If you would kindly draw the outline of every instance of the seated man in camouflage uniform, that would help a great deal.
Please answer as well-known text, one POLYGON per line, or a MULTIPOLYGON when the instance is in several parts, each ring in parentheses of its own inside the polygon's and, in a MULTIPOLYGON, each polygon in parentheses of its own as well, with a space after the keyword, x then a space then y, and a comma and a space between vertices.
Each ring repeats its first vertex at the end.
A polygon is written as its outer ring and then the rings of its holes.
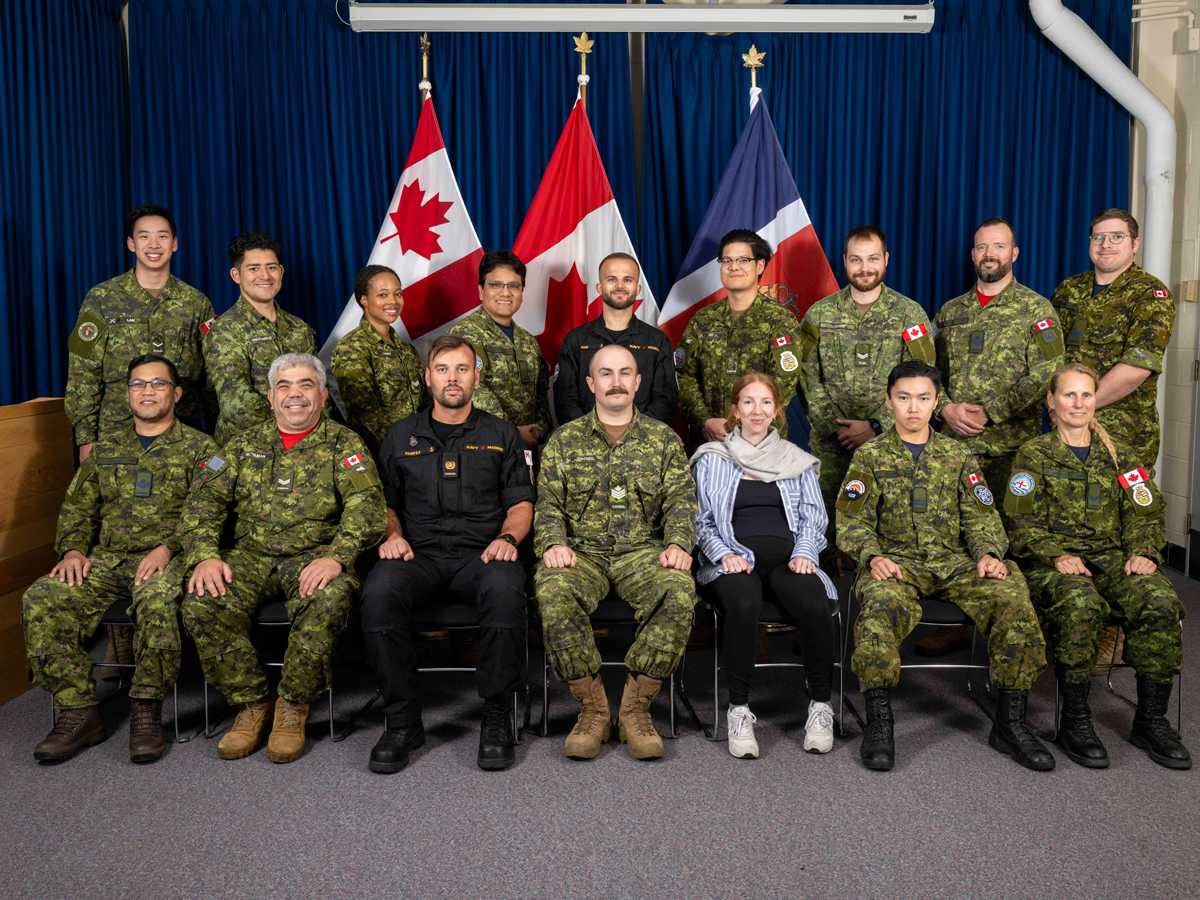
POLYGON ((129 616, 133 620, 136 667, 130 690, 130 758, 137 763, 155 762, 165 750, 161 718, 162 700, 178 676, 180 664, 179 603, 184 577, 179 517, 191 483, 217 448, 208 436, 181 424, 173 412, 183 392, 174 364, 160 356, 149 354, 133 358, 127 369, 127 399, 135 419, 119 436, 99 440, 73 480, 59 518, 56 548, 63 558, 48 575, 33 583, 23 598, 23 620, 27 652, 35 676, 61 710, 53 731, 34 748, 35 760, 62 760, 106 737, 92 674, 92 661, 82 645, 84 638, 95 631, 105 610, 116 601, 129 601, 129 616))
POLYGON ((595 409, 559 429, 548 442, 543 460, 535 516, 535 551, 541 560, 535 571, 535 588, 545 642, 556 676, 567 684, 583 709, 563 748, 566 756, 580 759, 598 756, 600 744, 610 738, 612 722, 600 674, 601 662, 588 616, 612 589, 632 607, 639 624, 637 635, 625 658, 628 672, 618 718, 619 736, 635 759, 661 758, 664 747, 650 720, 650 702, 681 660, 690 631, 696 595, 690 570, 697 509, 695 486, 681 442, 670 427, 637 411, 632 402, 640 380, 630 350, 612 343, 593 355, 588 383, 595 396, 595 409))
POLYGON ((895 427, 861 447, 854 455, 837 504, 838 546, 859 563, 855 588, 860 606, 852 662, 867 704, 867 723, 859 752, 867 768, 889 771, 894 765, 893 721, 889 695, 900 679, 899 645, 921 619, 920 596, 952 602, 972 619, 988 643, 991 677, 1000 694, 989 744, 1032 770, 1052 770, 1055 758, 1039 743, 1024 719, 1030 687, 1045 667, 1045 646, 1024 578, 1015 564, 1001 562, 1008 544, 992 496, 981 475, 974 455, 960 442, 940 436, 928 426, 938 400, 939 370, 912 359, 895 367, 888 377, 887 402, 894 415, 895 427))
POLYGON ((274 705, 274 721, 266 754, 272 762, 290 762, 301 756, 309 701, 328 687, 334 641, 344 629, 360 585, 354 570, 359 555, 382 539, 387 521, 382 488, 372 459, 357 434, 321 415, 328 394, 324 366, 315 356, 289 352, 272 361, 268 374, 273 419, 235 436, 192 483, 193 494, 181 517, 187 564, 194 567, 183 603, 183 621, 196 643, 206 679, 241 708, 231 730, 222 739, 217 750, 222 759, 244 758, 258 748, 274 705), (275 704, 250 639, 251 614, 274 599, 284 599, 291 626, 275 704), (235 515, 232 546, 219 544, 229 514, 235 515))

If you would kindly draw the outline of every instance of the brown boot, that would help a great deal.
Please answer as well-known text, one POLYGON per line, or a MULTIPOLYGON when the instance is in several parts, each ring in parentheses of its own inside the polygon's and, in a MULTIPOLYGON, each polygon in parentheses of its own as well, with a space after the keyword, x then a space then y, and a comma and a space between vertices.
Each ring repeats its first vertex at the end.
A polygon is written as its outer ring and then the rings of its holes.
POLYGON ((60 711, 54 727, 44 740, 34 746, 34 759, 40 761, 67 760, 82 748, 100 743, 107 737, 98 704, 83 708, 65 709, 60 711))
POLYGON ((662 680, 640 675, 636 679, 629 673, 626 680, 618 717, 619 740, 628 745, 629 754, 636 759, 651 759, 663 757, 663 741, 654 729, 650 712, 650 705, 662 685, 662 680))
POLYGON ((162 700, 130 698, 130 725, 129 752, 131 761, 135 763, 151 763, 156 761, 163 755, 166 746, 162 723, 162 700))
POLYGON ((1123 664, 1124 633, 1116 626, 1105 626, 1102 630, 1098 645, 1097 665, 1092 669, 1092 677, 1108 676, 1110 670, 1109 666, 1123 664))
POLYGON ((592 759, 599 754, 601 744, 608 741, 611 737, 612 725, 607 699, 601 679, 598 675, 568 681, 568 685, 573 695, 580 704, 581 710, 576 723, 564 743, 564 756, 576 759, 592 759))
POLYGON ((954 626, 941 626, 917 643, 915 649, 918 655, 929 657, 943 656, 956 651, 969 648, 971 644, 971 633, 969 627, 964 624, 954 626))
POLYGON ((134 631, 133 626, 119 625, 109 627, 110 640, 106 650, 105 657, 100 669, 99 676, 103 681, 114 681, 120 679, 121 671, 114 664, 132 665, 135 661, 133 649, 133 635, 134 631))
POLYGON ((274 722, 268 742, 266 755, 269 760, 276 763, 289 763, 296 760, 302 755, 305 744, 305 726, 309 707, 307 703, 297 704, 280 697, 276 703, 274 722))
POLYGON ((267 697, 258 701, 242 705, 229 732, 224 735, 218 745, 218 757, 229 760, 244 758, 257 750, 267 729, 267 723, 271 716, 275 701, 273 697, 267 697))

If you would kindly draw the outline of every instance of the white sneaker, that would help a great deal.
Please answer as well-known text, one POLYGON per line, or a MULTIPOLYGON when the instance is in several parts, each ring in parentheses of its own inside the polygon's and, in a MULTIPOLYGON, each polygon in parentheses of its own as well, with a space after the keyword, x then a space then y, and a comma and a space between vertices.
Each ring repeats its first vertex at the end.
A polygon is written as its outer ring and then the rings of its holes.
POLYGON ((738 706, 730 706, 727 713, 728 749, 732 756, 740 759, 757 758, 759 754, 759 748, 754 735, 753 724, 757 719, 746 704, 738 706))
POLYGON ((808 709, 809 713, 805 728, 804 751, 812 753, 826 753, 830 751, 833 745, 834 736, 833 731, 833 710, 829 703, 810 701, 808 709))

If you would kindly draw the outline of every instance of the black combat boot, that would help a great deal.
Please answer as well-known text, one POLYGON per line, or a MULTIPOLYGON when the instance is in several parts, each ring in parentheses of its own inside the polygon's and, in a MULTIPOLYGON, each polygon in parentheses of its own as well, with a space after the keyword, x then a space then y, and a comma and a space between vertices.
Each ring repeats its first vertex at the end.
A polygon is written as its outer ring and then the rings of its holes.
POLYGON ((486 770, 502 770, 512 765, 515 760, 515 739, 512 718, 513 706, 511 694, 504 694, 500 698, 485 700, 477 761, 480 768, 486 770))
POLYGON ((989 744, 998 751, 1012 756, 1017 763, 1032 770, 1045 771, 1052 770, 1055 765, 1054 757, 1037 739, 1026 721, 1026 713, 1029 691, 999 689, 998 700, 994 724, 989 737, 989 744))
POLYGON ((1137 705, 1129 741, 1136 747, 1145 750, 1152 760, 1162 766, 1174 769, 1190 769, 1192 764, 1189 753, 1177 734, 1170 726, 1165 716, 1169 703, 1173 682, 1160 682, 1137 676, 1137 705))
POLYGON ((1090 681, 1075 683, 1060 681, 1059 688, 1063 698, 1063 706, 1060 717, 1057 742, 1069 758, 1081 766, 1096 768, 1105 768, 1109 766, 1109 758, 1093 727, 1088 699, 1090 688, 1090 681))
POLYGON ((400 771, 408 764, 410 752, 424 745, 425 733, 420 718, 409 724, 398 724, 388 721, 385 730, 372 749, 369 758, 369 771, 381 774, 392 774, 400 771))
POLYGON ((890 691, 886 688, 865 690, 863 694, 866 705, 866 725, 860 746, 860 755, 865 766, 870 769, 884 771, 890 770, 894 767, 895 757, 895 748, 893 730, 893 716, 890 704, 890 691))

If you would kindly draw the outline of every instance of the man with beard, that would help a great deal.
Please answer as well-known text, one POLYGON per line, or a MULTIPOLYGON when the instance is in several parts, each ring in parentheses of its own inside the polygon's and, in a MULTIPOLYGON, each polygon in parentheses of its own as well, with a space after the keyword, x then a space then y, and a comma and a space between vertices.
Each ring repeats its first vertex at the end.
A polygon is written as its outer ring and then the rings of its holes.
MULTIPOLYGON (((853 454, 863 443, 890 428, 894 419, 887 404, 885 388, 890 371, 902 361, 915 358, 929 365, 935 361, 935 351, 928 317, 921 305, 883 285, 888 263, 887 238, 877 227, 865 225, 852 229, 845 238, 843 259, 848 281, 846 288, 815 303, 801 322, 802 386, 812 429, 810 449, 820 461, 820 486, 827 510, 833 509, 853 454)), ((835 521, 831 515, 827 535, 830 556, 835 546, 835 521)))
MULTIPOLYGON (((947 382, 938 399, 937 410, 946 426, 942 433, 963 442, 978 459, 980 472, 992 497, 1006 493, 1016 448, 1041 434, 1041 411, 1051 373, 1063 357, 1063 340, 1054 309, 1048 300, 1015 280, 1011 269, 1019 254, 1012 225, 999 217, 986 218, 975 233, 971 256, 979 280, 967 293, 946 303, 935 315, 937 363, 947 382)), ((935 656, 970 646, 969 630, 964 626, 941 627, 917 644, 918 653, 935 656)), ((1006 514, 1001 510, 1001 518, 1007 527, 1006 514)))
POLYGON ((274 763, 298 760, 305 746, 305 725, 310 701, 328 687, 335 640, 344 629, 360 583, 354 569, 360 555, 383 538, 386 522, 383 492, 371 458, 359 435, 321 415, 328 395, 324 365, 313 354, 289 353, 274 359, 267 372, 272 419, 236 434, 191 483, 192 495, 180 518, 187 564, 193 567, 182 606, 183 621, 196 644, 205 678, 240 708, 231 730, 219 741, 218 754, 223 760, 246 757, 257 749, 275 711, 266 756, 274 763), (290 629, 275 702, 250 637, 252 613, 276 599, 284 601, 290 629), (221 544, 228 517, 234 516, 233 542, 221 544))
POLYGON ((393 425, 384 440, 378 461, 387 505, 387 535, 378 552, 380 558, 364 582, 361 607, 366 648, 377 677, 385 718, 385 730, 370 753, 369 768, 378 774, 399 772, 425 740, 417 682, 417 658, 409 625, 415 608, 465 603, 480 611, 480 651, 475 677, 484 708, 477 763, 484 770, 506 769, 515 761, 512 698, 521 678, 527 624, 526 571, 518 560, 517 547, 530 532, 536 496, 521 435, 513 424, 473 406, 472 396, 479 379, 475 348, 460 335, 446 334, 432 342, 425 379, 433 398, 432 406, 393 425))
POLYGON ((179 603, 184 575, 179 518, 191 485, 217 448, 209 437, 182 424, 174 414, 183 392, 175 365, 164 357, 148 354, 134 358, 127 367, 126 393, 133 420, 117 437, 100 439, 77 472, 60 513, 56 543, 61 561, 27 590, 22 605, 27 654, 38 684, 51 693, 60 712, 53 730, 34 750, 35 760, 66 760, 83 747, 106 739, 89 658, 82 642, 95 631, 104 612, 116 601, 129 601, 136 666, 130 689, 130 758, 135 763, 155 762, 165 750, 161 716, 163 698, 178 676, 180 665, 179 603))
POLYGON ((670 425, 674 424, 678 402, 678 386, 673 364, 671 342, 661 330, 636 318, 633 312, 641 291, 639 266, 633 255, 615 251, 600 262, 599 283, 595 286, 603 305, 601 317, 572 330, 565 337, 552 380, 554 388, 555 409, 560 425, 582 417, 595 406, 594 397, 587 383, 591 359, 602 346, 615 343, 627 347, 634 356, 641 381, 634 398, 634 405, 642 413, 670 425))

